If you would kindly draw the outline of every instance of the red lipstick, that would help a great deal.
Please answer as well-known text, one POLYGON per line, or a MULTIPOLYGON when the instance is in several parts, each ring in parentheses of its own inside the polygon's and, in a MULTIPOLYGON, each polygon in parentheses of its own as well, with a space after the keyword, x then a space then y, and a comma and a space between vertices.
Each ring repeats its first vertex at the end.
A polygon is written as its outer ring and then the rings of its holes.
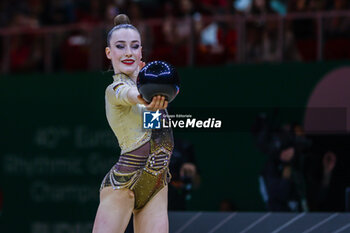
POLYGON ((126 60, 122 60, 122 63, 127 65, 131 65, 135 63, 135 61, 131 59, 124 59, 126 60))

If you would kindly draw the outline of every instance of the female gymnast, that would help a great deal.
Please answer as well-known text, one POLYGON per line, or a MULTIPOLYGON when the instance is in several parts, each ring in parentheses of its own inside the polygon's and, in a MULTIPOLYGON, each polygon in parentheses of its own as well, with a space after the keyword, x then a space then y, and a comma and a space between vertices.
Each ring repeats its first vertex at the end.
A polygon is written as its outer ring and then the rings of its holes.
MULTIPOLYGON (((130 23, 128 16, 122 14, 117 16, 114 21, 115 26, 109 31, 107 38, 106 57, 110 59, 114 70, 113 83, 108 86, 105 93, 106 105, 106 115, 110 126, 117 137, 121 151, 119 161, 112 167, 103 180, 100 191, 100 201, 93 228, 93 233, 124 233, 132 214, 134 219, 134 232, 139 233, 164 233, 169 232, 167 208, 167 185, 171 179, 168 167, 173 147, 173 139, 172 132, 170 128, 153 130, 143 129, 142 120, 144 110, 154 111, 159 110, 163 115, 168 104, 163 96, 154 96, 150 104, 144 101, 138 91, 135 83, 140 69, 145 65, 141 60, 142 56, 140 32, 130 23)), ((162 115, 161 120, 167 120, 166 116, 162 115)))

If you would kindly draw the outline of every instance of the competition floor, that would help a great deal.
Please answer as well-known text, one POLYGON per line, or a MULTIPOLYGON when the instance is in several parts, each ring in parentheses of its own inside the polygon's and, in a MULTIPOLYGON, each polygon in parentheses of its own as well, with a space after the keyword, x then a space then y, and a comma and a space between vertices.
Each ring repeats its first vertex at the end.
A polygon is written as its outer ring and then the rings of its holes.
POLYGON ((170 228, 170 233, 275 233, 279 232, 288 233, 341 233, 350 232, 350 214, 346 213, 273 213, 269 212, 261 213, 240 213, 232 212, 228 213, 208 212, 169 212, 170 228))

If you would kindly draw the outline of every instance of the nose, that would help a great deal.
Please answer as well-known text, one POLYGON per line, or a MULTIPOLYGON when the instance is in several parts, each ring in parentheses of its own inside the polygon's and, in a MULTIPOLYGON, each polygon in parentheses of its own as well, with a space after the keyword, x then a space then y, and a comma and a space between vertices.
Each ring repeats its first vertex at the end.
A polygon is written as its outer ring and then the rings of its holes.
POLYGON ((131 57, 132 55, 130 46, 128 46, 127 45, 126 50, 125 56, 127 57, 131 57))

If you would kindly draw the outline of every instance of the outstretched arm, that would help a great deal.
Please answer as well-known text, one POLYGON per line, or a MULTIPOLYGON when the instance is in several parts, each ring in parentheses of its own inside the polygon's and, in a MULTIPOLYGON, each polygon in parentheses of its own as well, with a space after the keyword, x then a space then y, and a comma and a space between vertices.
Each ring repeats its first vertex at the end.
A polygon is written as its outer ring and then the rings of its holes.
MULTIPOLYGON (((132 104, 141 104, 145 105, 147 110, 154 111, 158 110, 159 109, 166 109, 168 104, 168 101, 165 101, 165 97, 163 96, 154 96, 151 103, 147 103, 142 97, 140 93, 138 91, 136 87, 134 87, 129 90, 127 95, 129 100, 132 104)), ((135 80, 140 70, 145 66, 145 62, 141 61, 138 68, 133 75, 135 80)))
POLYGON ((141 95, 138 91, 136 87, 132 87, 128 92, 128 97, 129 101, 133 104, 141 104, 145 105, 146 109, 151 111, 155 111, 159 109, 166 109, 168 105, 168 101, 166 101, 164 96, 159 96, 161 95, 155 96, 153 97, 152 102, 148 103, 143 99, 141 95))

